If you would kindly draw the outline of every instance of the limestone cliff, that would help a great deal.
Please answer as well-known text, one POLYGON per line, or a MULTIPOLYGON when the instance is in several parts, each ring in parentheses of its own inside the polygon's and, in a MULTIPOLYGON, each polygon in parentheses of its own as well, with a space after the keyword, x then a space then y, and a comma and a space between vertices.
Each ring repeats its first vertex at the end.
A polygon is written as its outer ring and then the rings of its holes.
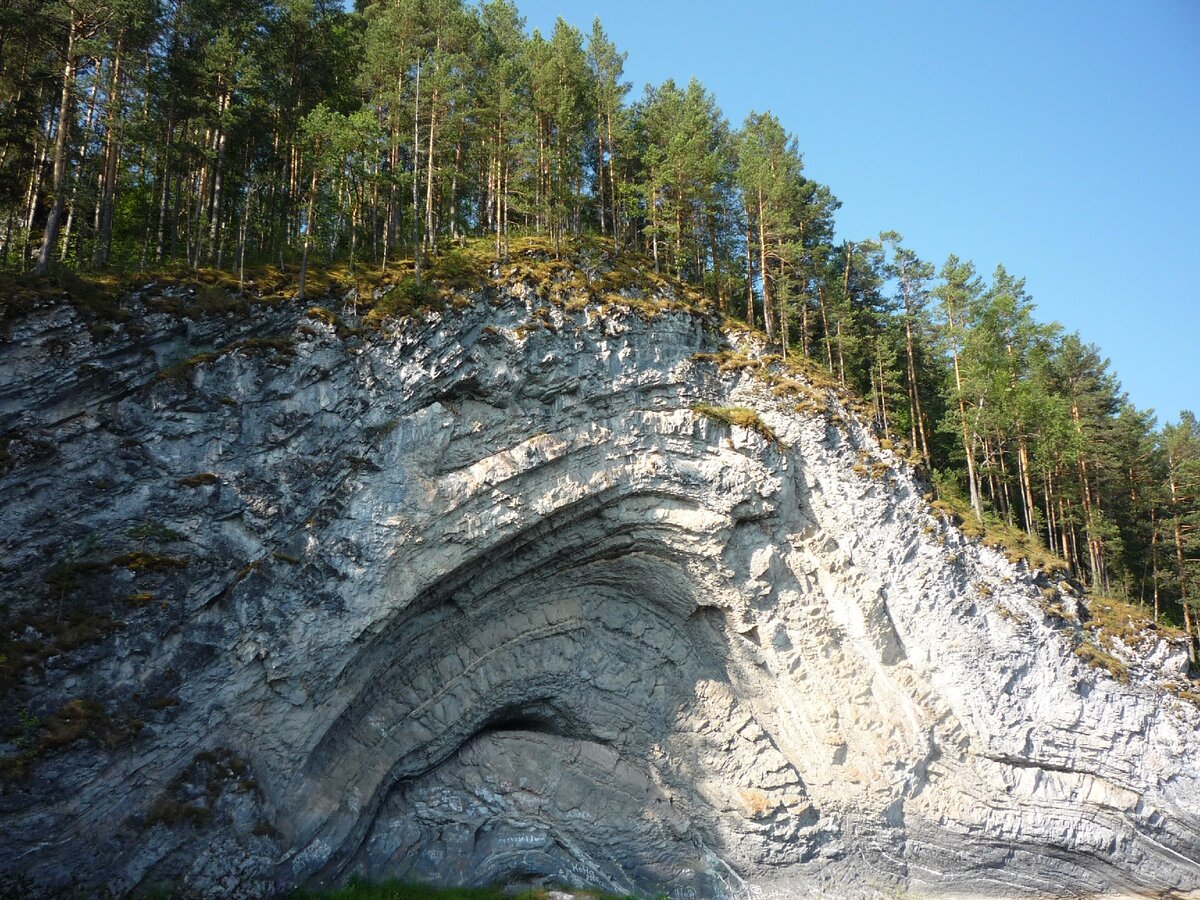
POLYGON ((141 893, 159 886, 197 895, 268 895, 292 885, 336 884, 355 874, 454 884, 540 880, 672 898, 779 895, 1038 895, 1200 891, 1200 710, 1180 697, 1183 657, 1165 640, 1126 653, 1127 683, 1081 659, 1075 599, 1054 580, 1015 566, 933 514, 907 465, 881 446, 834 393, 767 365, 719 364, 763 353, 754 335, 727 333, 703 311, 551 303, 544 286, 513 279, 465 304, 364 332, 287 303, 247 318, 184 319, 152 310, 153 285, 131 300, 139 324, 95 340, 71 308, 57 305, 13 323, 0 353, 5 618, 3 788, 0 805, 0 882, 11 892, 141 893))

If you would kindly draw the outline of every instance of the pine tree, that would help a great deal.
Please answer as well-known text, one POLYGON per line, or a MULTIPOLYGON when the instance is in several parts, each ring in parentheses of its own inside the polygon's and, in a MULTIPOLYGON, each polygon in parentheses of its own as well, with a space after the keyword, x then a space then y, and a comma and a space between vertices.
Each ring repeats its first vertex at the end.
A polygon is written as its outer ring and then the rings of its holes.
POLYGON ((975 460, 978 436, 968 416, 966 395, 964 389, 962 356, 970 312, 980 305, 984 289, 982 280, 978 278, 973 263, 960 261, 953 253, 947 258, 940 273, 942 283, 931 292, 939 302, 942 316, 942 338, 950 354, 953 372, 953 406, 956 411, 956 430, 961 436, 970 502, 978 521, 983 522, 983 506, 975 460))
POLYGON ((917 346, 925 327, 925 310, 929 297, 928 283, 935 273, 932 264, 922 261, 910 250, 902 245, 902 238, 895 230, 881 234, 880 240, 890 251, 890 258, 884 270, 886 276, 895 281, 897 288, 897 305, 903 312, 905 372, 911 445, 918 453, 927 470, 931 464, 930 442, 928 438, 926 419, 921 397, 922 390, 918 380, 917 346))
POLYGON ((595 86, 596 135, 595 190, 600 231, 603 236, 610 229, 619 246, 623 232, 623 218, 619 201, 617 175, 623 135, 625 131, 625 114, 624 101, 631 85, 622 80, 627 54, 618 51, 603 29, 601 21, 598 17, 594 19, 587 49, 588 60, 595 86))
POLYGON ((776 116, 751 112, 737 138, 737 179, 742 196, 746 219, 757 243, 758 275, 761 285, 763 321, 769 341, 776 338, 776 324, 787 311, 775 309, 775 284, 784 266, 792 260, 790 251, 794 234, 793 215, 796 206, 802 168, 802 163, 795 138, 786 133, 776 116))
POLYGON ((1162 444, 1167 466, 1168 497, 1165 520, 1170 532, 1174 553, 1175 589, 1180 603, 1191 661, 1195 665, 1200 657, 1200 648, 1194 620, 1200 605, 1197 587, 1200 582, 1200 423, 1191 411, 1182 411, 1178 423, 1165 425, 1162 431, 1162 444))

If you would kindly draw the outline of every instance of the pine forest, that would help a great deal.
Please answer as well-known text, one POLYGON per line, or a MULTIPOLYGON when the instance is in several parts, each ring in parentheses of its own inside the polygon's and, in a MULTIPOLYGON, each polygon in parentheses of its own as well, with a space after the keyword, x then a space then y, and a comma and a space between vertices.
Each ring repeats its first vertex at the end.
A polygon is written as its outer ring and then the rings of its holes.
POLYGON ((336 266, 365 278, 393 275, 413 297, 468 253, 502 262, 531 239, 555 255, 587 243, 690 286, 715 312, 762 332, 782 356, 862 398, 881 440, 907 455, 929 484, 930 498, 969 531, 1038 566, 1065 569, 1094 595, 1139 606, 1151 627, 1184 629, 1196 660, 1200 606, 1200 422, 1185 410, 1169 425, 1129 402, 1102 351, 1056 323, 1041 322, 1023 277, 1002 267, 982 274, 966 259, 923 260, 892 229, 848 239, 836 236, 837 190, 808 178, 795 127, 763 111, 731 124, 703 83, 666 81, 637 92, 624 76, 625 57, 597 19, 585 33, 559 19, 550 35, 529 29, 510 0, 360 0, 353 12, 330 0, 8 0, 0 8, 0 270, 8 319, 18 295, 138 281, 166 271, 225 273, 231 290, 250 291, 266 271, 285 278, 301 301, 321 288, 320 273, 336 266))

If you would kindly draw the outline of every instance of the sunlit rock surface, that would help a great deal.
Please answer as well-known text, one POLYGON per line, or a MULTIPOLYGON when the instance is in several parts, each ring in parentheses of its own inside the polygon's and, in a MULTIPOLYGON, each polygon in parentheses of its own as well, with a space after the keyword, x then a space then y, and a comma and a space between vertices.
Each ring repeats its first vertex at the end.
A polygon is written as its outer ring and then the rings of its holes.
MULTIPOLYGON (((5 714, 28 713, 2 751, 29 757, 0 796, 0 884, 34 893, 179 889, 198 895, 268 895, 290 886, 339 884, 354 875, 456 884, 538 881, 673 898, 776 896, 1186 894, 1200 889, 1200 714, 1161 686, 1180 671, 1180 653, 1161 641, 1154 658, 1132 658, 1128 685, 1086 665, 1072 653, 1078 625, 1044 610, 1058 585, 1015 568, 932 515, 906 465, 880 446, 834 396, 813 391, 806 410, 748 370, 724 372, 703 356, 728 345, 713 319, 679 310, 654 317, 598 306, 567 313, 521 285, 462 309, 355 337, 287 306, 261 316, 258 334, 291 337, 291 352, 249 344, 176 366, 239 338, 231 319, 184 323, 160 314, 95 344, 79 320, 59 309, 16 324, 0 351, 0 430, 8 435, 0 523, 9 617, 85 603, 114 623, 97 638, 46 656, 6 686, 5 714), (693 412, 694 404, 753 407, 779 440, 693 412), (79 735, 57 746, 32 724, 85 699, 79 735), (46 587, 48 570, 99 560, 71 589, 46 587)), ((32 646, 46 637, 32 624, 22 634, 32 646)))

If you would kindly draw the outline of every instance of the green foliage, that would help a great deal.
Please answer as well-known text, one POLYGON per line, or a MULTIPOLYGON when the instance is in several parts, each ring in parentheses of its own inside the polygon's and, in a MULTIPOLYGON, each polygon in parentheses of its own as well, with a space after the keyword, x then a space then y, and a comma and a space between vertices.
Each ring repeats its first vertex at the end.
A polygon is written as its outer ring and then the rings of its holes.
POLYGON ((984 545, 996 549, 1014 564, 1025 562, 1031 567, 1052 575, 1063 575, 1070 569, 1063 559, 1048 551, 1039 538, 1004 522, 989 511, 982 520, 978 518, 951 472, 940 471, 933 475, 938 497, 930 505, 937 513, 950 519, 968 536, 981 538, 984 545))
POLYGON ((366 326, 380 327, 387 319, 404 316, 418 315, 427 310, 440 308, 442 301, 442 294, 433 282, 415 275, 405 277, 378 300, 374 304, 363 319, 366 326))
POLYGON ((473 242, 469 247, 450 249, 438 255, 431 268, 430 277, 437 285, 449 291, 466 293, 478 290, 490 283, 489 272, 490 260, 484 246, 473 242))

